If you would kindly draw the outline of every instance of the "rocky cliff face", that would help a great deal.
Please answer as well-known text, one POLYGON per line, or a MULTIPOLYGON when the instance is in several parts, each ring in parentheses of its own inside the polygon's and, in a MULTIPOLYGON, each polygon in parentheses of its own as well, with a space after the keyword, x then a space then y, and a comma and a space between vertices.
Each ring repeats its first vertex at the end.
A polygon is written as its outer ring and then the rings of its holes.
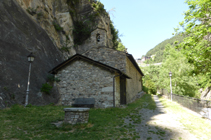
POLYGON ((62 51, 63 55, 67 58, 72 55, 76 53, 74 47, 73 37, 72 32, 74 27, 73 24, 72 18, 69 12, 69 7, 67 3, 67 0, 16 0, 19 4, 27 13, 32 19, 35 22, 41 26, 46 32, 52 41, 55 46, 56 46, 62 51))
POLYGON ((3 107, 10 106, 11 104, 18 103, 23 104, 25 100, 26 87, 28 74, 29 63, 27 60, 27 55, 31 52, 33 52, 36 58, 32 65, 32 67, 29 103, 38 105, 47 103, 46 100, 50 100, 48 101, 53 102, 57 99, 55 98, 46 96, 39 92, 42 84, 46 82, 47 75, 49 70, 56 65, 60 63, 64 60, 63 56, 59 49, 55 45, 46 33, 44 29, 42 28, 27 15, 26 11, 23 10, 16 1, 12 0, 5 0, 0 2, 0 68, 0 106, 3 107))
POLYGON ((112 37, 109 26, 110 20, 109 16, 102 13, 103 7, 96 7, 96 2, 92 0, 17 0, 2 0, 0 3, 0 108, 4 108, 16 103, 23 104, 25 103, 25 98, 29 64, 27 60, 27 55, 31 52, 33 52, 36 58, 32 64, 31 81, 30 85, 29 104, 42 105, 57 102, 59 98, 56 89, 52 90, 51 95, 47 95, 40 92, 40 89, 47 80, 48 71, 69 57, 76 53, 81 53, 88 50, 93 47, 92 39, 93 41, 92 31, 99 29, 104 30, 107 38, 105 45, 112 48, 112 37), (84 37, 84 32, 77 29, 78 25, 87 29, 90 34, 84 37), (79 38, 83 38, 83 40, 76 40, 79 38), (77 34, 78 30, 82 34, 77 34))

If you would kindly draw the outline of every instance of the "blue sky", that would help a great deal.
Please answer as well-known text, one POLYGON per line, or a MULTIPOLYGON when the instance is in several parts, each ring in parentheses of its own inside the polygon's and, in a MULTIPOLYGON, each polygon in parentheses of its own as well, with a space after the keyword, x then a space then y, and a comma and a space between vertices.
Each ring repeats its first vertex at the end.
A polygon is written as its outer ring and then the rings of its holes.
POLYGON ((124 36, 120 37, 124 45, 128 48, 128 52, 134 56, 134 58, 139 58, 147 53, 151 49, 164 40, 172 37, 172 33, 174 33, 174 30, 183 19, 184 18, 183 13, 188 10, 188 5, 184 3, 184 0, 130 0, 132 1, 124 0, 100 0, 104 5, 106 10, 108 11, 113 8, 116 10, 110 13, 111 20, 113 21, 115 26, 119 31, 119 33, 124 36))

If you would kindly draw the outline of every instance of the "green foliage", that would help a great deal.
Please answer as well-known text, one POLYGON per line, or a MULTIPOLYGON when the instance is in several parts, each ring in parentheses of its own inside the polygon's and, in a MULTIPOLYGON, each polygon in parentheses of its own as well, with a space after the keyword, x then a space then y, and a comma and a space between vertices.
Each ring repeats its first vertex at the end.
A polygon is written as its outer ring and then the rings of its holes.
POLYGON ((113 44, 113 48, 116 49, 118 48, 119 42, 119 32, 114 26, 112 21, 111 20, 110 25, 111 33, 113 37, 112 40, 113 44))
POLYGON ((64 46, 60 48, 61 51, 68 52, 69 54, 69 49, 71 49, 71 47, 68 47, 64 46))
POLYGON ((60 82, 61 80, 57 78, 53 75, 51 74, 50 76, 50 73, 47 77, 47 81, 52 83, 53 82, 60 82))
POLYGON ((4 87, 2 88, 6 91, 8 91, 8 87, 4 87))
POLYGON ((154 94, 154 96, 157 92, 157 91, 156 87, 154 83, 151 79, 149 75, 145 75, 143 82, 144 80, 144 88, 145 92, 147 92, 149 94, 154 94))
POLYGON ((74 27, 73 31, 74 39, 74 44, 80 45, 87 39, 91 36, 91 27, 87 25, 81 21, 78 21, 74 22, 74 27))
POLYGON ((119 40, 118 47, 117 46, 116 50, 121 51, 125 51, 126 49, 124 45, 122 44, 121 40, 119 40))
POLYGON ((175 42, 180 43, 178 42, 182 42, 185 37, 183 36, 181 35, 183 34, 180 34, 176 35, 169 39, 167 39, 157 45, 152 49, 147 52, 146 55, 146 56, 150 57, 149 56, 155 55, 154 61, 151 60, 151 61, 147 61, 146 63, 148 64, 152 61, 154 63, 156 63, 163 62, 165 58, 163 55, 164 53, 165 47, 168 43, 169 44, 173 46, 175 46, 175 42))
POLYGON ((25 106, 29 108, 32 107, 32 104, 28 104, 28 105, 25 106))
MULTIPOLYGON (((210 81, 211 77, 211 62, 210 58, 211 54, 211 44, 210 39, 211 27, 210 25, 211 21, 210 17, 211 9, 211 1, 209 0, 187 0, 186 2, 189 6, 189 10, 185 12, 185 16, 184 21, 180 22, 180 26, 185 29, 183 33, 183 34, 187 35, 183 42, 178 45, 178 48, 182 49, 183 54, 184 53, 188 60, 188 62, 194 65, 194 69, 193 73, 198 74, 203 74, 206 78, 207 76, 207 81, 210 81)), ((209 85, 211 84, 206 84, 209 85)))
POLYGON ((36 14, 36 10, 38 9, 34 9, 30 7, 29 6, 26 10, 29 14, 33 16, 34 15, 36 14))
POLYGON ((157 89, 161 88, 160 87, 160 85, 158 83, 159 77, 161 66, 157 66, 151 65, 147 67, 142 67, 141 70, 142 68, 144 75, 145 73, 144 80, 146 76, 146 79, 148 79, 152 81, 157 89))
POLYGON ((147 93, 148 93, 148 88, 143 85, 143 86, 142 90, 147 93))
POLYGON ((182 53, 171 46, 167 46, 165 51, 165 55, 166 59, 161 68, 160 71, 158 84, 163 86, 160 87, 163 88, 170 90, 169 82, 170 82, 169 72, 171 71, 172 73, 172 87, 173 93, 181 95, 185 95, 187 96, 194 97, 197 93, 197 89, 198 91, 199 87, 197 87, 197 79, 199 79, 195 76, 190 74, 194 67, 192 66, 194 65, 189 64, 187 59, 186 58, 182 53))
POLYGON ((54 27, 56 31, 63 31, 63 29, 60 25, 55 22, 53 22, 54 27))
POLYGON ((104 5, 99 1, 95 2, 94 3, 93 1, 92 6, 97 13, 104 14, 108 15, 108 14, 104 8, 104 5))
POLYGON ((206 74, 208 75, 202 74, 198 74, 199 80, 198 78, 198 83, 200 87, 200 88, 204 88, 204 89, 208 87, 211 87, 211 79, 210 75, 206 74))
POLYGON ((50 84, 46 83, 44 84, 42 84, 42 86, 40 90, 42 91, 40 92, 43 92, 47 94, 50 94, 50 90, 53 88, 50 84))
POLYGON ((170 93, 170 80, 169 73, 171 70, 172 74, 172 85, 173 93, 192 97, 199 97, 199 91, 198 93, 199 88, 197 85, 199 82, 198 77, 191 73, 194 69, 193 65, 189 64, 187 59, 186 58, 180 51, 175 49, 175 47, 174 47, 169 44, 170 45, 167 45, 163 55, 166 59, 165 60, 162 64, 161 66, 157 66, 151 65, 149 67, 145 67, 141 68, 145 74, 145 76, 148 81, 149 78, 150 82, 149 82, 152 86, 151 82, 155 84, 156 89, 167 89, 170 93))

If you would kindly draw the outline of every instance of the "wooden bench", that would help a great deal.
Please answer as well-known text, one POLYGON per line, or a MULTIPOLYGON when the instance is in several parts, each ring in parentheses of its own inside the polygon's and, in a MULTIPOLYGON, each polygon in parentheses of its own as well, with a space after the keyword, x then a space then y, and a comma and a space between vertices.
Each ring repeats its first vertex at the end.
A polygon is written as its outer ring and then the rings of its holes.
POLYGON ((86 107, 93 108, 95 103, 95 99, 93 98, 76 98, 74 103, 71 105, 74 107, 86 107))

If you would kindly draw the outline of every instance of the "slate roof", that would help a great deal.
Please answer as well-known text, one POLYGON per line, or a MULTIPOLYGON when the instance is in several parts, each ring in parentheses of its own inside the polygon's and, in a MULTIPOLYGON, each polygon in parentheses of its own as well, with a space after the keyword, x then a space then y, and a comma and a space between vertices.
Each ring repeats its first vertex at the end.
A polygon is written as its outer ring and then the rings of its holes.
POLYGON ((67 65, 72 62, 76 60, 80 60, 81 59, 85 61, 89 62, 98 66, 103 67, 103 68, 112 72, 116 72, 129 79, 131 79, 130 77, 118 69, 115 68, 102 63, 89 58, 80 54, 76 54, 74 55, 65 61, 55 67, 50 71, 48 72, 52 74, 57 74, 59 70, 60 70, 67 65))

